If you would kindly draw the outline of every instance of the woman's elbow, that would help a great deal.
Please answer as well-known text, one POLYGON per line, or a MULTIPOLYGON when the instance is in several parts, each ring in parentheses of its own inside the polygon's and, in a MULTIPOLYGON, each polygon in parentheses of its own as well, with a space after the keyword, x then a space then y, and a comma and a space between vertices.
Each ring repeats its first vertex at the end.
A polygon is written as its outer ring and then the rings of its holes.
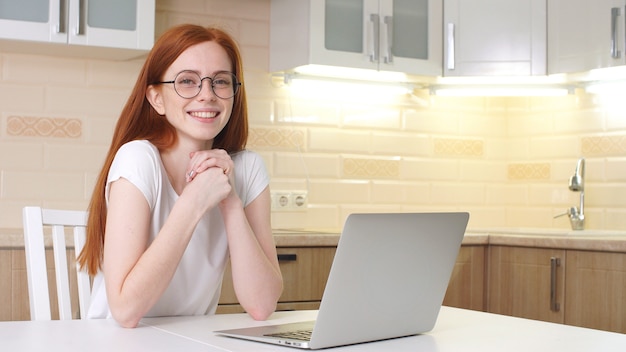
POLYGON ((270 305, 263 307, 256 307, 246 310, 247 312, 254 320, 261 321, 267 320, 272 313, 276 310, 276 304, 272 305, 270 305))
POLYGON ((128 328, 133 328, 137 327, 142 317, 136 314, 131 314, 129 309, 125 309, 121 307, 117 307, 111 306, 110 308, 112 317, 121 327, 128 328))
POLYGON ((128 328, 135 328, 138 326, 140 319, 131 318, 127 317, 120 317, 113 315, 113 316, 116 321, 121 327, 128 328))

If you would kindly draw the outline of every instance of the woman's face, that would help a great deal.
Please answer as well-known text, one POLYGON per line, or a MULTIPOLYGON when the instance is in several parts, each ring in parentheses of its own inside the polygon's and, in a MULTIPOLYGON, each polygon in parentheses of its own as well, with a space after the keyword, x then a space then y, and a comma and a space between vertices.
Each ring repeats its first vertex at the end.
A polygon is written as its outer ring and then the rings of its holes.
MULTIPOLYGON (((229 121, 233 107, 234 97, 229 97, 225 99, 216 96, 211 87, 213 77, 220 72, 232 72, 230 60, 224 49, 214 41, 210 41, 194 45, 185 50, 172 64, 166 71, 162 78, 164 82, 177 80, 178 94, 175 89, 175 85, 170 83, 150 86, 147 95, 149 100, 157 112, 165 117, 176 129, 179 141, 183 143, 187 142, 195 144, 202 143, 205 149, 211 148, 213 140, 229 121), (195 97, 189 98, 180 97, 179 92, 185 95, 180 82, 186 82, 191 80, 181 80, 183 74, 176 76, 183 71, 190 71, 194 79, 209 77, 209 79, 203 79, 200 91, 195 97)), ((215 88, 219 95, 226 96, 219 89, 215 88)))

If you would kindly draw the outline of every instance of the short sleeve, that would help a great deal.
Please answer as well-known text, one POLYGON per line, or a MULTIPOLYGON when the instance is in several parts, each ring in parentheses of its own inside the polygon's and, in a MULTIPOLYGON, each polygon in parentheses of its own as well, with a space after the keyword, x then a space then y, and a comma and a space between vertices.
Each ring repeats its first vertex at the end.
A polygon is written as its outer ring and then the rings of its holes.
POLYGON ((269 184, 269 176, 264 162, 260 155, 247 149, 232 156, 235 165, 236 185, 236 190, 243 203, 244 207, 248 205, 261 194, 261 193, 269 184))
POLYGON ((126 179, 138 188, 147 200, 151 210, 153 211, 159 191, 158 187, 162 184, 161 180, 162 176, 160 157, 157 149, 150 142, 143 140, 136 140, 125 144, 117 151, 109 172, 105 192, 107 203, 109 199, 109 191, 111 183, 122 178, 126 179))

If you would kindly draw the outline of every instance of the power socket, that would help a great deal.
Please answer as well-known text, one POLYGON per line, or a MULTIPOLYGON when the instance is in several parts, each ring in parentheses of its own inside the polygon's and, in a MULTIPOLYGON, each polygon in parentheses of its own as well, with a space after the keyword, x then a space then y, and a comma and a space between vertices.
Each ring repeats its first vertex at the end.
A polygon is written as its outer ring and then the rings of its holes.
POLYGON ((274 211, 306 211, 308 204, 308 191, 271 191, 271 209, 274 211))

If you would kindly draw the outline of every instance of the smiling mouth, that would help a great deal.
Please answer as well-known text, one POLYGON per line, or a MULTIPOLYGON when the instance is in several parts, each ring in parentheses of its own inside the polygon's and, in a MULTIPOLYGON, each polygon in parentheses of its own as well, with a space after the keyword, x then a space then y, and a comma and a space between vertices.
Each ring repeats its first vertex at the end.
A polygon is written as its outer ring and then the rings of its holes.
POLYGON ((216 112, 189 112, 190 115, 197 118, 207 119, 216 117, 219 114, 216 112))

